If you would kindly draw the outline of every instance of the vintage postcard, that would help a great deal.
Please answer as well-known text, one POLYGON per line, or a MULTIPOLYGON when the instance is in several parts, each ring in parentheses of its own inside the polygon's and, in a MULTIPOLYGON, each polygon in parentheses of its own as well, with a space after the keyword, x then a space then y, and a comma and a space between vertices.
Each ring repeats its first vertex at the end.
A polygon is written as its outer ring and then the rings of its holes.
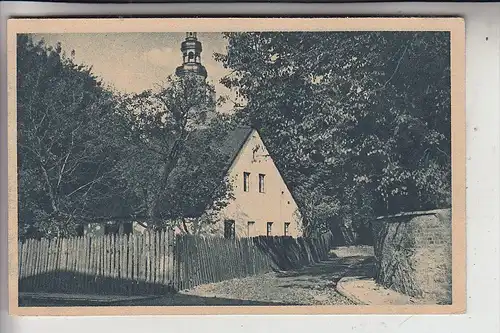
POLYGON ((458 18, 249 18, 143 19, 10 19, 8 25, 9 108, 9 283, 11 315, 267 314, 358 314, 362 313, 423 314, 464 313, 466 304, 465 275, 465 60, 464 19, 458 18))

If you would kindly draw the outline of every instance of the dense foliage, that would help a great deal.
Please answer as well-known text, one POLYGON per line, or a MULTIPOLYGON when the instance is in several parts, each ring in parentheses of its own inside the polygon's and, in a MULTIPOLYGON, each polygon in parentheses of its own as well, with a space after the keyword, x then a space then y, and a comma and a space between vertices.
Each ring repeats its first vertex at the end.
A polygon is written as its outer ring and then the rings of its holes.
POLYGON ((327 228, 342 228, 352 224, 361 225, 374 216, 411 210, 449 206, 451 202, 450 65, 449 34, 442 32, 344 32, 318 33, 292 32, 274 33, 227 33, 228 51, 215 57, 232 71, 221 83, 236 91, 240 104, 235 115, 240 121, 255 126, 260 132, 274 159, 298 200, 307 223, 306 232, 310 233, 327 228))
POLYGON ((122 145, 122 150, 127 152, 130 156, 135 156, 122 164, 123 181, 136 201, 132 203, 134 210, 133 216, 155 227, 162 227, 166 224, 186 222, 185 218, 198 217, 198 212, 209 208, 217 210, 225 206, 231 194, 229 182, 224 182, 224 175, 213 171, 223 169, 224 153, 218 147, 209 144, 225 134, 228 128, 224 117, 214 117, 215 104, 213 87, 204 80, 195 75, 188 75, 182 78, 173 76, 168 77, 167 81, 159 91, 146 91, 140 94, 135 94, 121 98, 119 109, 127 120, 130 131, 122 145))
POLYGON ((18 132, 19 230, 19 237, 50 237, 74 235, 83 224, 91 222, 120 221, 137 221, 149 228, 163 227, 167 224, 182 223, 182 219, 203 208, 215 211, 223 207, 231 194, 229 182, 221 182, 223 176, 209 171, 219 168, 222 160, 216 146, 210 147, 200 144, 191 144, 195 132, 203 125, 204 139, 208 142, 223 134, 228 127, 225 117, 206 117, 214 103, 213 87, 195 77, 169 78, 159 91, 124 96, 105 88, 89 67, 74 63, 74 53, 67 57, 60 44, 54 48, 41 42, 35 43, 29 35, 19 35, 17 50, 17 110, 18 132))
MULTIPOLYGON (((228 46, 226 54, 216 54, 216 59, 232 71, 221 82, 237 94, 238 102, 232 121, 251 125, 257 128, 299 204, 306 223, 306 234, 336 228, 349 241, 353 240, 349 225, 360 226, 375 216, 411 210, 449 206, 451 202, 450 63, 449 33, 440 32, 347 32, 315 33, 298 32, 274 33, 227 33, 228 46)), ((164 227, 166 223, 184 223, 203 209, 218 211, 231 196, 229 182, 220 185, 220 175, 212 170, 222 170, 224 157, 216 145, 203 144, 219 138, 231 126, 228 118, 212 114, 214 87, 194 76, 169 77, 159 90, 124 96, 107 89, 89 67, 74 63, 73 53, 67 57, 59 44, 52 48, 41 42, 35 44, 28 35, 19 35, 17 51, 17 84, 19 219, 20 237, 72 235, 82 223, 122 219, 139 221, 148 227, 164 227)))
POLYGON ((115 170, 119 157, 111 139, 113 130, 112 125, 118 121, 113 112, 114 104, 113 96, 91 72, 91 68, 75 64, 72 58, 65 55, 59 44, 54 48, 42 43, 33 43, 32 39, 26 35, 18 35, 17 54, 17 110, 18 132, 19 220, 19 234, 55 236, 74 233, 79 221, 107 215, 111 204, 120 199, 117 195, 120 191, 121 184, 116 182, 115 170))

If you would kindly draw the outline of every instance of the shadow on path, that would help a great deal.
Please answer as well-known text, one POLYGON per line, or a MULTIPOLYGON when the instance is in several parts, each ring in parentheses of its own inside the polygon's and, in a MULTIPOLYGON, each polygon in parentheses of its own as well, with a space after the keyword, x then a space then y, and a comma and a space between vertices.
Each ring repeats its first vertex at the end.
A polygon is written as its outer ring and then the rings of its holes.
POLYGON ((288 305, 294 304, 267 302, 213 297, 205 297, 181 294, 169 294, 163 296, 123 299, 118 301, 112 300, 108 301, 104 300, 76 299, 70 297, 48 298, 28 296, 19 297, 19 307, 58 307, 81 306, 89 307, 96 306, 202 306, 206 305, 213 306, 243 305, 248 306, 257 305, 255 306, 288 305))
POLYGON ((183 292, 194 296, 215 296, 223 298, 240 299, 245 299, 263 302, 279 302, 283 304, 326 305, 353 305, 351 301, 338 293, 336 289, 337 282, 342 278, 348 276, 359 276, 370 278, 374 273, 374 262, 373 257, 367 256, 350 256, 352 257, 332 258, 298 270, 270 273, 238 279, 228 280, 216 283, 198 286, 183 292))
POLYGON ((299 270, 284 272, 280 272, 276 274, 278 278, 286 278, 305 279, 326 280, 336 282, 343 277, 360 276, 368 278, 374 277, 375 273, 375 265, 374 258, 369 256, 350 256, 352 257, 333 258, 299 270))

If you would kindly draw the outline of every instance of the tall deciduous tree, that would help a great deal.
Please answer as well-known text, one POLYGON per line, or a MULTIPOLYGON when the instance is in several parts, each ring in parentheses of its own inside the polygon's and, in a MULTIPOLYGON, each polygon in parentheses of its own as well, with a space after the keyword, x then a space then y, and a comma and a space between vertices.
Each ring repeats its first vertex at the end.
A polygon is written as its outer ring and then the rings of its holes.
POLYGON ((186 217, 198 216, 203 210, 216 211, 223 207, 231 196, 230 181, 224 178, 224 153, 214 144, 231 127, 226 117, 207 117, 215 107, 213 87, 197 76, 170 77, 159 91, 122 96, 103 87, 103 83, 92 74, 91 68, 73 63, 73 54, 69 57, 65 55, 60 44, 53 48, 41 42, 35 44, 29 35, 19 35, 17 54, 19 214, 20 237, 44 236, 48 237, 73 235, 83 223, 124 220, 141 222, 149 228, 164 227, 166 223, 187 223, 186 217))
POLYGON ((340 221, 342 226, 363 222, 375 216, 409 210, 447 206, 451 204, 450 83, 449 33, 440 32, 350 32, 310 33, 295 32, 291 33, 229 33, 225 35, 228 41, 227 53, 215 55, 231 72, 221 83, 234 90, 244 103, 235 114, 237 118, 258 128, 278 165, 296 196, 306 221, 306 233, 311 233, 340 221))
POLYGON ((223 135, 228 128, 228 124, 224 117, 213 117, 215 105, 213 86, 198 76, 188 74, 182 77, 170 76, 158 91, 149 91, 124 97, 120 107, 123 113, 129 120, 130 134, 123 142, 123 150, 138 158, 130 159, 122 165, 121 171, 131 197, 137 198, 132 205, 134 212, 131 217, 143 222, 146 227, 155 228, 174 223, 186 223, 186 217, 191 217, 201 209, 221 209, 230 197, 230 183, 214 170, 220 170, 224 152, 211 144, 218 136, 223 135))
POLYGON ((121 200, 119 195, 121 184, 116 182, 116 168, 119 157, 113 146, 111 138, 114 126, 118 120, 117 115, 113 112, 114 104, 113 94, 102 86, 102 82, 93 75, 89 67, 75 64, 72 58, 63 54, 60 43, 55 47, 46 46, 43 42, 35 43, 29 35, 18 35, 17 44, 17 108, 18 142, 19 218, 20 237, 39 235, 47 236, 68 235, 74 233, 81 220, 110 215, 109 207, 121 200))

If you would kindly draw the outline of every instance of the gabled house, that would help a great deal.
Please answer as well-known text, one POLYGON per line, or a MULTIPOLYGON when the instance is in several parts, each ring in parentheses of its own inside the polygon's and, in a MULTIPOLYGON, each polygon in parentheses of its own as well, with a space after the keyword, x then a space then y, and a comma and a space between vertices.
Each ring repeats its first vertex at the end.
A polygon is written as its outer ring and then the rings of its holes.
MULTIPOLYGON (((210 196, 185 211, 185 218, 192 221, 201 219, 209 213, 211 222, 199 228, 190 223, 185 227, 177 226, 177 233, 198 233, 222 236, 228 238, 262 236, 285 236, 298 237, 302 236, 302 219, 297 205, 282 176, 265 146, 257 130, 247 127, 236 127, 217 137, 210 142, 204 142, 203 130, 199 130, 193 134, 193 139, 187 142, 188 150, 190 145, 200 145, 216 147, 222 152, 224 157, 220 164, 220 170, 209 170, 220 175, 219 182, 228 181, 232 184, 231 193, 232 197, 221 210, 209 212, 206 207, 210 207, 210 196)), ((142 232, 144 228, 139 222, 110 222, 89 224, 85 226, 85 233, 97 234, 142 232)), ((181 175, 187 163, 200 163, 200 161, 192 161, 188 160, 181 163, 172 174, 181 175)), ((196 167, 203 169, 203 164, 196 167)), ((172 182, 178 181, 173 177, 172 182)))
POLYGON ((257 130, 247 127, 239 127, 228 133, 222 146, 229 154, 226 176, 232 183, 232 192, 233 198, 226 207, 216 213, 216 221, 211 233, 222 235, 227 238, 240 237, 267 236, 288 236, 297 237, 302 236, 302 219, 297 205, 292 195, 261 138, 257 130))

